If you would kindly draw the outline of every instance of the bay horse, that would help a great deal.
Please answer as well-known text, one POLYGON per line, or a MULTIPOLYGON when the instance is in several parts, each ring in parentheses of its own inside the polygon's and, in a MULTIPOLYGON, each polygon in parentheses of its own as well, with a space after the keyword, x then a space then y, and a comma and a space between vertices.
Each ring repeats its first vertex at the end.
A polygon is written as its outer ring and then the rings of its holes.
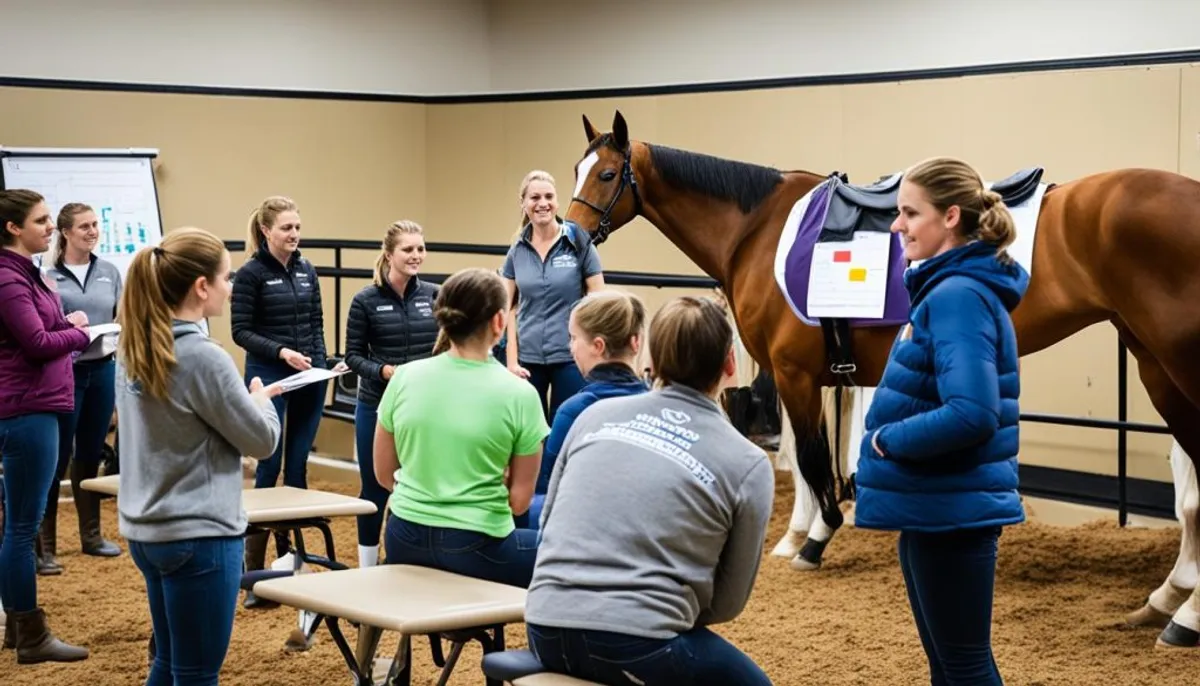
MULTIPOLYGON (((772 373, 794 434, 800 473, 818 504, 824 531, 810 530, 797 560, 801 569, 818 569, 825 547, 845 519, 840 509, 835 466, 823 425, 822 388, 841 386, 829 365, 823 329, 807 325, 792 310, 774 279, 775 252, 793 205, 829 177, 807 171, 790 171, 632 140, 624 116, 617 110, 610 132, 602 133, 583 115, 586 148, 575 168, 576 184, 564 218, 582 228, 596 245, 637 216, 643 216, 706 274, 719 283, 728 300, 745 347, 759 365, 772 373)), ((1141 379, 1155 408, 1194 463, 1200 461, 1200 260, 1200 182, 1172 172, 1132 168, 1101 172, 1049 187, 1041 199, 1028 292, 1012 314, 1021 357, 1041 351, 1094 324, 1109 320, 1135 358, 1141 379)), ((900 325, 855 327, 849 330, 858 386, 877 386, 900 325)))

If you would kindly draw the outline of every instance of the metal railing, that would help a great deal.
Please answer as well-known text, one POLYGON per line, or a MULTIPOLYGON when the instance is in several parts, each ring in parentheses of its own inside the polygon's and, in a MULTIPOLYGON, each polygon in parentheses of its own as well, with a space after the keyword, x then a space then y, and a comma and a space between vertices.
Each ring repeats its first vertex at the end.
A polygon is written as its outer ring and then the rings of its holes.
MULTIPOLYGON (((1117 431, 1117 508, 1120 527, 1127 524, 1129 511, 1128 490, 1128 434, 1135 433, 1171 435, 1170 429, 1165 426, 1128 421, 1128 352, 1124 343, 1118 339, 1118 416, 1116 420, 1109 420, 1038 413, 1020 413, 1020 421, 1027 422, 1117 431)), ((303 241, 303 248, 333 251, 333 266, 316 266, 317 275, 334 279, 334 321, 339 323, 335 328, 335 353, 340 356, 342 341, 342 278, 372 279, 374 271, 363 268, 347 268, 343 266, 343 250, 379 251, 380 241, 345 239, 310 238, 303 241)), ((713 289, 719 283, 709 277, 641 272, 605 270, 605 283, 615 285, 713 289)), ((429 253, 445 253, 502 256, 507 253, 509 245, 498 245, 438 242, 428 242, 425 247, 429 253)), ((1102 502, 1108 500, 1094 495, 1081 495, 1064 489, 1046 495, 1093 502, 1102 502)), ((437 283, 444 281, 450 274, 422 273, 420 278, 437 283)), ((245 241, 232 240, 224 242, 231 252, 244 251, 245 241)), ((353 415, 343 412, 330 412, 331 416, 353 422, 353 415)))

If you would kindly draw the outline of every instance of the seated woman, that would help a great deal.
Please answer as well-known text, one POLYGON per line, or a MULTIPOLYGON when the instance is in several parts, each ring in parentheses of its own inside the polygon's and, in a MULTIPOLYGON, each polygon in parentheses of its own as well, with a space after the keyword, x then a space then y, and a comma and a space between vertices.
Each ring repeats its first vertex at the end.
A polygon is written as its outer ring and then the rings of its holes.
POLYGON ((536 388, 510 372, 492 356, 491 349, 502 335, 508 314, 505 285, 497 273, 483 269, 466 269, 451 276, 441 287, 433 311, 449 348, 433 356, 397 367, 380 400, 373 452, 375 475, 380 485, 391 492, 385 538, 386 563, 427 566, 520 587, 528 586, 536 553, 536 531, 515 528, 513 517, 529 510, 542 452, 542 442, 549 432, 536 388))
MULTIPOLYGON (((578 302, 571 312, 568 327, 572 357, 587 383, 580 391, 565 401, 556 412, 550 433, 544 448, 539 476, 532 505, 527 517, 533 528, 537 528, 542 507, 552 471, 563 442, 577 417, 597 400, 646 392, 648 387, 635 371, 645 323, 645 306, 638 297, 625 292, 610 290, 591 293, 578 302)), ((520 516, 517 525, 522 525, 520 516)))
POLYGON ((774 493, 774 472, 765 452, 734 430, 715 400, 723 383, 736 373, 732 330, 718 305, 704 298, 682 297, 669 302, 654 316, 649 333, 650 355, 658 386, 651 392, 599 401, 578 416, 554 467, 542 517, 541 541, 525 612, 530 648, 548 670, 604 684, 771 684, 764 672, 747 656, 707 627, 734 619, 743 610, 756 578, 774 493))

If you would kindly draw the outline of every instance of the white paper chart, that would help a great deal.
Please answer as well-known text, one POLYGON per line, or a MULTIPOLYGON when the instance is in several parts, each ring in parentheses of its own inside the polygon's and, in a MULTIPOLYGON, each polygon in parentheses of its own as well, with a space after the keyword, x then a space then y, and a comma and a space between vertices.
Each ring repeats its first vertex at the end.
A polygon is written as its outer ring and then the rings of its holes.
POLYGON ((816 243, 813 252, 807 300, 807 313, 813 317, 878 319, 883 317, 886 301, 887 273, 893 236, 889 233, 866 231, 854 232, 852 241, 816 243))
POLYGON ((43 194, 54 218, 63 205, 72 202, 88 203, 95 211, 99 222, 99 239, 94 254, 113 263, 124 277, 134 254, 143 247, 157 245, 162 239, 162 227, 152 164, 153 151, 80 151, 0 149, 0 171, 5 189, 26 188, 43 194))

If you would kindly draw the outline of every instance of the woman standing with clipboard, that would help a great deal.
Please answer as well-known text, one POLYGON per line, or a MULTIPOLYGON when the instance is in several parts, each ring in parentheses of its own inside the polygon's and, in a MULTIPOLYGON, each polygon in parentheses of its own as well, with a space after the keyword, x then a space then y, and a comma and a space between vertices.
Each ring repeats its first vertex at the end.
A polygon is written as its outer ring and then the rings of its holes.
MULTIPOLYGON (((235 275, 231 301, 231 329, 234 342, 246 351, 245 378, 247 383, 256 376, 268 385, 306 369, 327 367, 321 291, 315 267, 299 251, 301 221, 296 204, 289 198, 271 195, 250 215, 247 248, 250 257, 235 275)), ((258 463, 254 488, 275 487, 282 469, 284 486, 307 488, 307 460, 322 416, 329 380, 322 380, 272 398, 284 432, 272 456, 258 463)), ((263 569, 268 534, 262 533, 246 537, 246 571, 263 569)), ((287 555, 288 542, 281 536, 277 538, 277 556, 287 555)), ((246 607, 252 607, 259 603, 247 592, 246 607)))

